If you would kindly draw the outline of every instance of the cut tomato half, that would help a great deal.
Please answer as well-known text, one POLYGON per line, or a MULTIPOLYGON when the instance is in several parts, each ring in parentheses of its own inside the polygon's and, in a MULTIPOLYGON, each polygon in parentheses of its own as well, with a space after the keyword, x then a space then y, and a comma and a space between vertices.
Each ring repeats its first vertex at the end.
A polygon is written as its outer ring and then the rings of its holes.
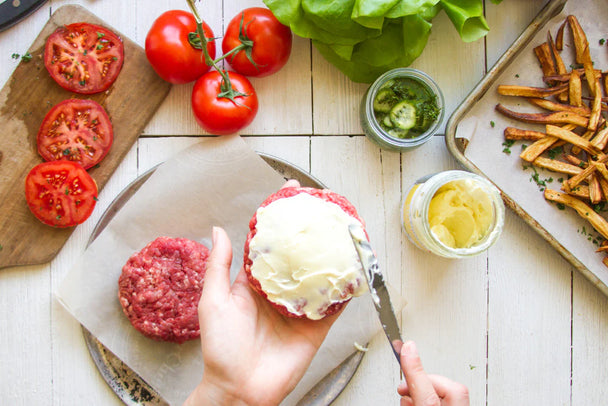
POLYGON ((91 100, 69 99, 63 101, 52 108, 44 118, 37 136, 37 145, 39 154, 47 161, 68 160, 80 163, 83 168, 87 169, 99 163, 107 154, 113 142, 113 129, 109 118, 104 108, 96 102, 91 100))
POLYGON ((44 54, 44 60, 45 66, 53 79, 61 86, 67 90, 83 94, 92 94, 107 90, 116 79, 122 67, 124 58, 124 46, 119 37, 111 31, 103 27, 87 23, 73 23, 59 28, 47 38, 44 54))
POLYGON ((53 161, 39 164, 30 171, 25 180, 25 195, 28 206, 32 213, 43 223, 51 226, 63 228, 74 226, 83 222, 90 216, 96 204, 98 191, 95 181, 79 163, 68 161, 53 161))

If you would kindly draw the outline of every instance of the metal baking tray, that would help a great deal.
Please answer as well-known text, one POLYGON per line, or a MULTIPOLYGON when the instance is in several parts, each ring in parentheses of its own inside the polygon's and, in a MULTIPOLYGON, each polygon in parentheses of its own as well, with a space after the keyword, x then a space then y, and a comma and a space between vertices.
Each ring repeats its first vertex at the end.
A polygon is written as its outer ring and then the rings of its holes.
MULTIPOLYGON (((123 403, 130 406, 168 406, 167 402, 147 383, 109 350, 83 326, 82 331, 89 352, 97 368, 105 381, 123 403)), ((321 380, 298 402, 298 406, 326 406, 332 403, 344 389, 355 373, 365 353, 361 351, 356 351, 321 380)), ((125 203, 133 196, 155 171, 155 167, 140 176, 124 189, 114 200, 102 216, 91 234, 87 245, 91 244, 99 235, 125 203)), ((258 152, 259 156, 277 172, 286 179, 297 179, 302 186, 320 188, 325 188, 324 184, 304 170, 290 163, 273 156, 258 152)))
MULTIPOLYGON (((469 143, 466 138, 456 138, 457 127, 461 121, 494 84, 496 80, 517 57, 530 41, 550 20, 561 12, 568 0, 553 0, 542 9, 530 24, 501 57, 453 113, 448 121, 446 128, 445 141, 448 149, 458 162, 467 169, 483 176, 488 177, 475 164, 464 155, 469 143)), ((504 202, 510 208, 538 233, 567 260, 605 294, 608 295, 608 286, 603 282, 560 243, 539 223, 519 206, 517 202, 501 191, 504 202)))

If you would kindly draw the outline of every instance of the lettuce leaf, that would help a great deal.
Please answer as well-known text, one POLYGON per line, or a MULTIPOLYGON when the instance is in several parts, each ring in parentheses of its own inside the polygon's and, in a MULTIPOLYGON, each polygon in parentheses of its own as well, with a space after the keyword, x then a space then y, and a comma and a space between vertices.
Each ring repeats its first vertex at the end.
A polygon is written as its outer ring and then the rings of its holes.
MULTIPOLYGON (((321 55, 355 82, 371 83, 381 74, 392 68, 408 66, 422 53, 427 43, 431 30, 433 19, 441 10, 445 11, 462 40, 466 42, 474 41, 486 35, 489 29, 484 17, 482 0, 278 0, 264 0, 265 4, 274 14, 281 23, 288 25, 296 35, 310 39, 321 55)), ((503 0, 491 0, 497 4, 503 0)))

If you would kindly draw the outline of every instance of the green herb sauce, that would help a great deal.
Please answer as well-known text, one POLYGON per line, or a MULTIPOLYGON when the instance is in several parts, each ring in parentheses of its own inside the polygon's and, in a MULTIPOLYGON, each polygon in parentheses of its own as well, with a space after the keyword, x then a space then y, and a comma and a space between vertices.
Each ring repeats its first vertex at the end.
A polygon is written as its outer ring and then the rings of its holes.
POLYGON ((397 78, 387 81, 377 92, 374 99, 374 117, 382 129, 395 138, 415 138, 426 132, 437 119, 440 113, 436 97, 427 87, 416 79, 408 78, 397 78))

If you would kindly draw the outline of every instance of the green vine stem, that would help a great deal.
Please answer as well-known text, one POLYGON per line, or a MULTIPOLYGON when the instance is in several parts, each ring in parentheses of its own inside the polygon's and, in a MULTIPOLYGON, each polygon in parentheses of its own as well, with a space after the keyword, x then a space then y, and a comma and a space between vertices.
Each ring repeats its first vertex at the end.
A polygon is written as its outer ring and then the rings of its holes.
MULTIPOLYGON (((197 28, 197 34, 200 41, 200 45, 205 59, 205 63, 209 66, 211 66, 222 76, 222 82, 220 88, 220 92, 217 97, 222 97, 227 98, 236 104, 240 104, 235 101, 235 97, 242 96, 247 98, 248 95, 238 91, 232 86, 229 75, 225 70, 218 67, 217 62, 225 57, 219 58, 217 60, 213 60, 210 56, 207 48, 208 40, 205 36, 203 26, 203 21, 195 4, 195 0, 186 0, 189 6, 195 19, 197 28)), ((190 37, 190 42, 193 43, 192 36, 190 37)))

